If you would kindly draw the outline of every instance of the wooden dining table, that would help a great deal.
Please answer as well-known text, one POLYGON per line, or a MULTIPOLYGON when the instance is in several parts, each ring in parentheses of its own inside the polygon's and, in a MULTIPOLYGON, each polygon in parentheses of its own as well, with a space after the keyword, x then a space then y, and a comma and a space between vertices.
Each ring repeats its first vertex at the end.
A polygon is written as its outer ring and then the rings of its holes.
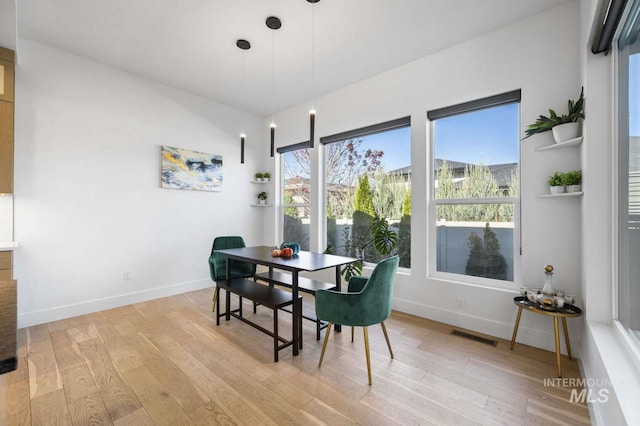
MULTIPOLYGON (((299 296, 298 280, 300 271, 312 272, 335 267, 335 279, 336 291, 341 291, 341 266, 357 261, 359 259, 348 257, 303 251, 291 257, 276 257, 272 256, 273 247, 265 246, 253 246, 241 248, 217 250, 227 256, 227 272, 229 267, 229 261, 233 259, 259 265, 268 266, 270 276, 275 268, 290 272, 292 276, 292 299, 297 300, 299 296)), ((293 356, 297 355, 302 346, 300 326, 302 322, 302 306, 294 302, 293 309, 293 356)), ((336 325, 336 331, 340 331, 340 326, 336 325)))

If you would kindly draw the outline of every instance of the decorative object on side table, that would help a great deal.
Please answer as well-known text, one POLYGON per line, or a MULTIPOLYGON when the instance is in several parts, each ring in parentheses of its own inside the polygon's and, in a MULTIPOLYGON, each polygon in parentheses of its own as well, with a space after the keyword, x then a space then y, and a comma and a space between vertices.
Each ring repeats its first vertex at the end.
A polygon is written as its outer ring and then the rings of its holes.
POLYGON ((552 279, 553 271, 554 269, 552 265, 547 265, 544 267, 545 277, 545 282, 543 287, 542 292, 545 296, 552 297, 556 294, 555 293, 552 286, 552 279))
POLYGON ((584 109, 585 100, 584 99, 584 89, 582 88, 578 101, 568 100, 568 113, 563 115, 558 116, 553 109, 549 109, 549 117, 540 115, 536 122, 527 126, 525 139, 535 134, 552 130, 556 143, 562 142, 577 138, 580 133, 580 124, 579 120, 585 118, 584 109))

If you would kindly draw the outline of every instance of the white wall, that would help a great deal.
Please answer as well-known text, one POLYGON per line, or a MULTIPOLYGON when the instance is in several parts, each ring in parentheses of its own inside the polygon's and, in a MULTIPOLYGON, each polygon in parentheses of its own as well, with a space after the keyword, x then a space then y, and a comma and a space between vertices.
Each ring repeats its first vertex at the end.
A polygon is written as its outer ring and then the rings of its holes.
POLYGON ((134 302, 178 293, 211 285, 207 263, 213 236, 227 234, 243 235, 248 244, 261 244, 261 210, 250 207, 255 190, 249 182, 257 167, 260 119, 230 108, 25 39, 20 39, 21 52, 16 73, 15 190, 15 237, 20 246, 15 252, 15 276, 18 281, 18 323, 22 327, 134 302), (162 144, 222 155, 224 163, 223 192, 206 192, 160 189, 160 148, 162 144), (239 132, 243 116, 248 137, 245 165, 240 165, 239 132), (129 272, 131 280, 123 281, 123 272, 129 272))
MULTIPOLYGON (((541 286, 544 280, 543 265, 552 263, 555 267, 554 284, 583 299, 580 291, 581 271, 581 201, 577 199, 539 199, 534 195, 547 192, 546 178, 556 170, 565 171, 580 168, 580 148, 538 153, 533 149, 552 143, 550 132, 521 142, 522 240, 523 254, 520 259, 522 277, 511 290, 501 290, 430 279, 428 268, 428 241, 427 180, 432 171, 428 163, 429 145, 427 140, 426 111, 521 88, 522 92, 521 115, 523 128, 549 109, 565 110, 567 99, 577 99, 581 87, 579 53, 579 3, 574 1, 517 23, 316 99, 317 120, 316 135, 320 137, 409 115, 412 121, 412 274, 398 276, 394 297, 394 308, 399 310, 510 339, 516 312, 512 300, 519 285, 541 286), (457 296, 466 300, 465 310, 455 310, 457 296)), ((282 146, 308 139, 307 102, 276 114, 279 135, 278 144, 282 146)), ((550 318, 524 313, 517 341, 554 350, 553 327, 550 318)), ((580 340, 580 321, 569 321, 570 334, 573 340, 580 340)), ((270 244, 279 240, 272 229, 265 226, 264 241, 270 244)), ((319 215, 322 210, 314 197, 313 215, 319 215)), ((274 222, 276 210, 265 217, 265 224, 274 222)), ((323 250, 323 242, 311 240, 317 250, 323 250)), ((315 187, 316 195, 323 189, 315 187)), ((321 155, 318 148, 314 155, 321 155)))

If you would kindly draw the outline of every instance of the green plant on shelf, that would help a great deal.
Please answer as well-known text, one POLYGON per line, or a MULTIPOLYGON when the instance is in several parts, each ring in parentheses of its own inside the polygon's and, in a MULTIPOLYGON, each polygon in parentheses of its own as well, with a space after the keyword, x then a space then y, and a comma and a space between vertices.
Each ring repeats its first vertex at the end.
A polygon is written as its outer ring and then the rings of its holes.
POLYGON ((525 139, 535 134, 552 130, 552 128, 558 125, 574 122, 585 118, 584 109, 585 102, 584 97, 584 88, 582 88, 580 96, 578 100, 568 100, 568 114, 558 115, 553 109, 549 109, 549 117, 540 115, 536 122, 527 126, 526 133, 525 139))
POLYGON ((576 185, 580 185, 582 180, 582 174, 581 170, 574 170, 576 171, 572 171, 562 174, 563 180, 563 184, 569 186, 576 185))
POLYGON ((555 172, 552 176, 549 177, 547 183, 548 181, 549 186, 553 187, 556 186, 564 186, 564 174, 559 172, 555 172))

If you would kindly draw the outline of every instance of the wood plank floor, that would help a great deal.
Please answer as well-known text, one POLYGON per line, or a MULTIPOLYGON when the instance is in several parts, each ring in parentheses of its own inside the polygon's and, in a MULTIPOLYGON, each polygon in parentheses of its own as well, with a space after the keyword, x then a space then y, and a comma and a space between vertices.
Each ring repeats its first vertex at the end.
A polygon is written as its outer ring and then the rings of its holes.
MULTIPOLYGON (((453 327, 395 312, 386 323, 396 359, 390 359, 381 327, 370 327, 373 385, 368 387, 362 330, 356 328, 356 341, 351 343, 349 330, 332 334, 322 368, 317 367, 322 343, 315 340, 315 324, 304 321, 304 349, 294 358, 289 347, 280 354, 280 363, 273 363, 272 338, 235 319, 217 326, 210 310, 211 290, 202 290, 19 330, 19 370, 0 376, 0 425, 168 425, 199 424, 250 425, 434 424, 438 425, 495 424, 559 425, 590 424, 587 406, 569 402, 570 388, 543 386, 543 379, 555 377, 555 354, 518 344, 512 352, 507 341, 499 339, 496 347, 449 334, 453 327)), ((269 328, 272 322, 270 309, 260 308, 255 316, 246 301, 245 313, 269 328)), ((577 363, 563 357, 564 377, 579 377, 577 363)), ((280 314, 282 335, 290 336, 290 314, 280 314)), ((313 298, 305 299, 305 310, 313 310, 313 298)))

